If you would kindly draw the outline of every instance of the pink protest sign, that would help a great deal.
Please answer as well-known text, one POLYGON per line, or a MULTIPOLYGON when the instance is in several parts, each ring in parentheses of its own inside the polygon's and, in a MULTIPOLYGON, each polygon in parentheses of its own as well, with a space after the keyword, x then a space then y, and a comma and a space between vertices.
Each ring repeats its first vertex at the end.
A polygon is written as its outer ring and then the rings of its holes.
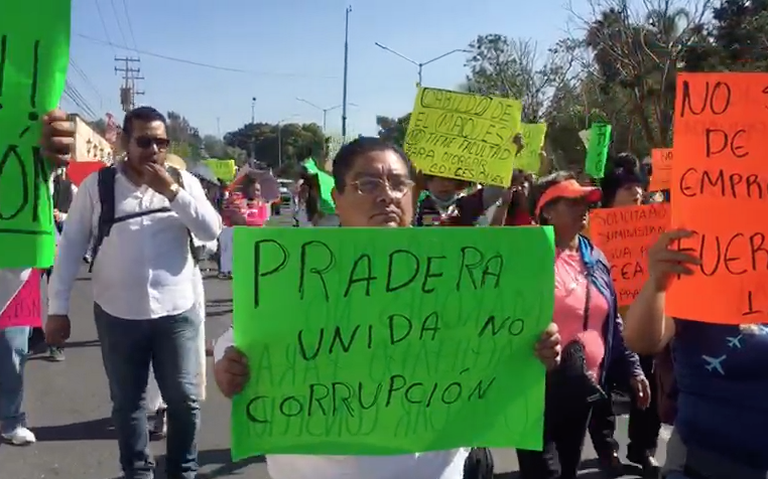
POLYGON ((39 270, 33 270, 30 274, 28 279, 0 315, 0 329, 19 326, 42 327, 41 312, 41 289, 40 284, 41 276, 39 270))

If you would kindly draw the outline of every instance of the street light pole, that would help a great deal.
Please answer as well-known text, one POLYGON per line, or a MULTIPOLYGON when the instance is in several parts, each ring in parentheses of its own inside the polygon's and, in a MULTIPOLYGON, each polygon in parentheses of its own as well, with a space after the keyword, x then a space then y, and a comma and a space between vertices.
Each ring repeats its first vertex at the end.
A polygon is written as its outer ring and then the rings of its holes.
POLYGON ((418 62, 378 42, 374 42, 376 46, 390 53, 391 53, 412 64, 418 68, 418 84, 422 85, 422 77, 423 67, 435 62, 448 56, 458 53, 471 53, 471 50, 461 49, 455 49, 424 62, 418 62))
POLYGON ((344 56, 343 88, 342 111, 342 139, 345 140, 346 136, 347 108, 347 98, 348 76, 348 53, 349 47, 348 43, 349 31, 349 15, 353 9, 349 5, 346 9, 345 22, 345 33, 344 56))
MULTIPOLYGON (((324 133, 328 132, 327 131, 326 127, 327 125, 327 113, 335 110, 342 107, 341 104, 333 106, 334 107, 325 108, 318 106, 318 105, 303 98, 297 97, 296 99, 297 101, 305 103, 322 112, 323 116, 322 127, 324 133)), ((349 102, 348 105, 350 106, 357 107, 356 103, 349 102)))
MULTIPOLYGON (((251 125, 255 125, 255 106, 257 98, 254 96, 252 99, 251 108, 252 112, 251 119, 251 125)), ((251 160, 255 162, 255 146, 256 142, 255 137, 255 135, 251 143, 251 160)))

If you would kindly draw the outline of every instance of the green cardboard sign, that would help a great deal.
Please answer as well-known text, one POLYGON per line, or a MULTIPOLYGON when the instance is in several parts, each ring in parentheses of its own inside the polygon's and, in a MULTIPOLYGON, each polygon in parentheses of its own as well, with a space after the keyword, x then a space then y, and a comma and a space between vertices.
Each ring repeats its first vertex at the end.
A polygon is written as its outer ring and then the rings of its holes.
POLYGON ((610 124, 602 123, 596 123, 591 126, 589 134, 589 141, 587 149, 587 154, 585 162, 585 171, 590 177, 598 179, 604 177, 604 172, 611 139, 611 134, 612 128, 610 124))
POLYGON ((318 182, 320 190, 320 197, 318 203, 319 208, 324 214, 329 215, 335 214, 335 203, 333 199, 332 193, 335 183, 332 175, 318 168, 313 158, 310 158, 304 161, 303 165, 309 173, 318 177, 318 182))
POLYGON ((52 201, 49 183, 51 171, 41 152, 39 144, 42 127, 42 116, 57 107, 64 88, 69 52, 71 0, 40 0, 32 5, 27 2, 3 2, 0 14, 0 250, 7 254, 0 255, 0 268, 50 267, 54 261, 55 240, 52 213, 52 201))
POLYGON ((491 228, 312 228, 271 229, 237 227, 234 233, 234 322, 235 342, 250 360, 250 382, 232 403, 232 455, 234 460, 264 453, 287 454, 388 455, 478 446, 538 449, 542 447, 545 370, 534 354, 534 345, 553 317, 554 254, 553 234, 549 227, 491 228))
POLYGON ((538 174, 541 164, 541 151, 544 145, 547 127, 547 123, 538 123, 530 124, 522 123, 520 127, 523 140, 524 147, 520 154, 513 158, 513 166, 529 173, 538 174))

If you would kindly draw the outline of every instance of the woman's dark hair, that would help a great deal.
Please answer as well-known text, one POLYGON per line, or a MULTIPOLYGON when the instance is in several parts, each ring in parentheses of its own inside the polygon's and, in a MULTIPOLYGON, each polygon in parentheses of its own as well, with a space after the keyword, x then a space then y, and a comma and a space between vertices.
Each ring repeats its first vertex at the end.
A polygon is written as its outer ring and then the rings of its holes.
POLYGON ((529 197, 529 202, 530 214, 540 226, 549 224, 544 216, 540 214, 536 218, 536 207, 540 199, 549 188, 568 180, 577 180, 576 174, 566 171, 559 171, 543 177, 542 177, 532 185, 529 197))
POLYGON ((343 193, 346 186, 345 181, 346 175, 353 169, 358 158, 369 153, 390 150, 396 153, 402 160, 408 169, 410 178, 414 177, 410 161, 405 153, 401 148, 378 137, 363 137, 361 136, 347 144, 343 145, 334 158, 332 164, 332 173, 336 190, 343 193))
POLYGON ((308 194, 305 203, 305 207, 307 215, 307 218, 311 223, 319 211, 319 202, 320 190, 318 177, 307 172, 303 172, 300 176, 308 190, 308 194))
MULTIPOLYGON (((528 183, 529 185, 533 185, 534 181, 533 175, 521 169, 513 169, 512 184, 521 183, 528 183)), ((521 193, 515 193, 512 197, 508 209, 508 214, 514 214, 520 206, 521 200, 526 202, 524 206, 528 209, 527 198, 522 197, 521 193)))
POLYGON ((247 189, 256 185, 260 185, 259 179, 257 175, 250 172, 245 174, 242 180, 239 185, 239 189, 241 193, 246 191, 247 189))
POLYGON ((640 170, 640 163, 637 157, 630 153, 622 153, 613 157, 609 157, 606 163, 604 176, 600 181, 600 186, 603 192, 602 207, 611 207, 614 203, 617 192, 622 188, 631 184, 638 184, 644 187, 646 182, 643 177, 640 170))

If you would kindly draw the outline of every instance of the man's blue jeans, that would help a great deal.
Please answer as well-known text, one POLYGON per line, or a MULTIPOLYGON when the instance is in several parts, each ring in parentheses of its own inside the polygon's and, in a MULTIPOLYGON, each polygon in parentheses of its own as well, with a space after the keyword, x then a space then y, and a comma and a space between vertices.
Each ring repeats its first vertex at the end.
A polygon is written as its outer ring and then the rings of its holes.
POLYGON ((8 434, 14 431, 17 427, 26 426, 26 417, 22 410, 23 390, 23 374, 26 361, 30 328, 25 326, 13 327, 0 330, 0 433, 8 434))
POLYGON ((127 479, 152 479, 154 464, 149 452, 149 436, 145 405, 150 362, 153 368, 158 385, 167 406, 168 423, 166 469, 168 479, 194 479, 198 468, 196 436, 199 423, 199 400, 198 371, 200 367, 198 338, 202 319, 190 311, 177 315, 145 320, 130 320, 113 317, 95 303, 94 315, 113 406, 112 415, 118 438, 121 466, 127 479))

